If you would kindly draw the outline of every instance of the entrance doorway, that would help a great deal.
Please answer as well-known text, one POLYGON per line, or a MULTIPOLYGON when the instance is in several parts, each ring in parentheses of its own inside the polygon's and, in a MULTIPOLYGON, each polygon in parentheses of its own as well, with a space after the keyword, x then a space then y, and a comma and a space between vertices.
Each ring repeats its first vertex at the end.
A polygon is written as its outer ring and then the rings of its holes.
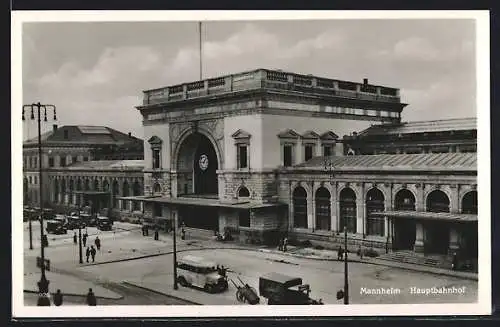
POLYGON ((394 229, 393 250, 413 250, 415 242, 416 236, 416 225, 415 220, 411 219, 406 219, 398 219, 394 221, 394 229))
POLYGON ((449 243, 449 234, 450 232, 448 223, 437 221, 432 222, 427 222, 424 226, 424 233, 425 237, 424 244, 424 252, 428 254, 441 254, 445 255, 448 253, 449 243))
POLYGON ((213 231, 215 230, 219 230, 219 215, 217 207, 191 206, 186 206, 179 209, 179 224, 184 223, 186 227, 209 230, 213 231))
POLYGON ((210 140, 203 134, 196 132, 186 138, 183 142, 178 153, 177 164, 178 187, 179 193, 184 194, 211 195, 218 194, 218 180, 217 176, 218 162, 217 154, 214 146, 210 140))

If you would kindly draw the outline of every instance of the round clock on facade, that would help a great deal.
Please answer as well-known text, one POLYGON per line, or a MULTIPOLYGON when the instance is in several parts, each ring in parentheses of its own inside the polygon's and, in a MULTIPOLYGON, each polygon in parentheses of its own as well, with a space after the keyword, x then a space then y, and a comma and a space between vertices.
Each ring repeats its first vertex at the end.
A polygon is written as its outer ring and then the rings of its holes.
POLYGON ((208 167, 209 161, 207 155, 204 154, 200 156, 199 161, 199 166, 201 170, 205 171, 208 167))

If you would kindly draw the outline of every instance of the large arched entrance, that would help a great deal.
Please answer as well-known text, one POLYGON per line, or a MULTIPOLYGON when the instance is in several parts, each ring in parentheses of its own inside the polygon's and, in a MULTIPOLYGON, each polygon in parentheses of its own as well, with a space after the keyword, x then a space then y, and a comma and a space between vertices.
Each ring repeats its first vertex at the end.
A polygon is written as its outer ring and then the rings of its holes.
MULTIPOLYGON (((219 160, 216 149, 208 137, 198 132, 194 132, 183 140, 177 153, 176 163, 177 181, 177 192, 179 196, 190 196, 210 198, 218 198, 218 182, 217 171, 219 167, 219 160)), ((179 213, 179 220, 187 227, 212 230, 219 230, 219 215, 218 208, 213 206, 185 206, 180 208, 179 213)))
POLYGON ((385 207, 384 201, 385 199, 383 194, 380 190, 376 188, 372 188, 367 192, 366 197, 366 227, 367 235, 373 235, 384 236, 385 228, 385 218, 377 215, 372 214, 378 212, 383 212, 385 207))
MULTIPOLYGON (((394 250, 413 250, 416 238, 416 223, 414 219, 410 218, 396 218, 393 222, 394 229, 393 242, 393 246, 394 250)), ((396 193, 394 207, 395 211, 415 211, 415 197, 412 192, 406 189, 403 189, 396 193)))
MULTIPOLYGON (((440 220, 435 220, 433 221, 429 221, 424 224, 425 231, 424 232, 424 252, 428 253, 447 254, 449 245, 449 236, 450 232, 448 223, 440 220)), ((435 190, 428 194, 426 201, 426 211, 438 213, 449 212, 450 201, 446 193, 440 190, 435 190)))
POLYGON ((218 180, 216 171, 219 167, 217 154, 213 144, 205 135, 195 132, 187 137, 181 144, 177 159, 178 194, 195 194, 201 196, 218 195, 218 180))
POLYGON ((307 228, 307 192, 303 187, 299 186, 293 191, 293 208, 294 228, 307 228))
MULTIPOLYGON (((460 253, 462 257, 469 258, 478 258, 478 228, 477 221, 474 222, 466 223, 460 225, 459 232, 461 236, 460 243, 460 253)), ((467 214, 477 214, 478 212, 477 191, 470 191, 463 196, 461 203, 462 213, 467 214)))
POLYGON ((331 213, 330 192, 324 187, 320 187, 316 192, 315 196, 316 210, 316 230, 331 230, 331 213))
POLYGON ((357 225, 356 195, 354 191, 350 188, 345 188, 340 192, 339 199, 339 209, 340 213, 339 226, 339 231, 343 231, 346 226, 347 232, 352 233, 356 233, 357 225))

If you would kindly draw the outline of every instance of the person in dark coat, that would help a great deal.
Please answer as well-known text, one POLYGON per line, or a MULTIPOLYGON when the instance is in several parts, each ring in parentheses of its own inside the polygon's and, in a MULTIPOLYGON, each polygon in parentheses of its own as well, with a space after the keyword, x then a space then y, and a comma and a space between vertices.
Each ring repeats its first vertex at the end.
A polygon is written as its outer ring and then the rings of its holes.
POLYGON ((60 289, 57 289, 56 293, 54 295, 54 299, 53 301, 56 306, 61 306, 63 302, 63 296, 60 289))
POLYGON ((87 246, 86 253, 86 262, 89 263, 89 259, 91 252, 90 248, 88 247, 87 246))
POLYGON ((101 242, 99 238, 98 239, 98 235, 95 240, 95 243, 97 250, 100 250, 101 246, 101 242))
POLYGON ((286 252, 287 251, 288 239, 285 237, 283 240, 283 252, 286 252))
POLYGON ((86 297, 86 301, 89 306, 96 306, 97 303, 95 295, 90 287, 86 297))
POLYGON ((75 231, 73 238, 73 241, 76 246, 77 243, 77 235, 75 231))
POLYGON ((93 245, 92 247, 91 245, 90 254, 92 258, 92 262, 96 262, 95 261, 96 250, 93 245))
POLYGON ((283 250, 283 240, 284 239, 280 238, 278 246, 278 250, 281 251, 283 250))
POLYGON ((159 232, 158 228, 156 228, 154 234, 154 240, 159 240, 159 232))
POLYGON ((452 262, 452 270, 457 270, 458 261, 456 252, 453 253, 452 262))
POLYGON ((88 236, 87 233, 84 233, 82 239, 84 248, 85 246, 86 248, 86 244, 88 236))
POLYGON ((339 246, 338 251, 338 255, 337 259, 340 260, 344 259, 343 258, 343 250, 342 246, 339 246))
POLYGON ((185 235, 186 233, 184 228, 182 226, 181 233, 181 239, 184 240, 185 240, 185 235))

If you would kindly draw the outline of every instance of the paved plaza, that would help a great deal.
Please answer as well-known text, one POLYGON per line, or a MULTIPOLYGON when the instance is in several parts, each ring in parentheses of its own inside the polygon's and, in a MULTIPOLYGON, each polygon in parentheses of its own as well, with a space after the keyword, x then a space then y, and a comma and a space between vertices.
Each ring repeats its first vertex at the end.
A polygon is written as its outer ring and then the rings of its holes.
MULTIPOLYGON (((221 294, 210 295, 198 290, 179 286, 179 290, 173 291, 172 246, 171 235, 161 234, 159 242, 150 237, 143 237, 139 225, 115 223, 113 231, 102 232, 88 227, 89 238, 88 243, 93 243, 97 235, 102 240, 102 248, 97 254, 95 263, 78 264, 78 246, 73 244, 73 230, 64 235, 49 235, 50 246, 46 250, 46 257, 51 260, 51 271, 48 275, 51 293, 59 288, 65 293, 84 295, 90 286, 95 290, 96 296, 101 297, 100 304, 155 304, 177 304, 175 300, 169 301, 162 293, 173 299, 181 298, 190 304, 239 304, 235 298, 236 288, 230 283, 229 290, 221 294), (136 293, 141 299, 132 300, 136 293)), ((203 257, 229 267, 228 278, 237 281, 237 277, 258 290, 258 277, 268 272, 278 272, 298 277, 311 286, 311 298, 322 299, 325 304, 342 304, 335 297, 337 291, 344 286, 344 263, 334 260, 319 260, 311 258, 293 256, 273 250, 191 238, 186 240, 178 240, 178 257, 189 254, 203 257)), ((477 301, 477 281, 438 274, 391 267, 386 265, 357 262, 350 262, 349 270, 350 304, 460 303, 477 301), (461 294, 415 294, 420 290, 442 287, 460 289, 461 294)), ((39 226, 34 222, 33 227, 35 249, 29 251, 28 232, 25 224, 24 290, 35 291, 39 272, 35 264, 35 257, 39 255, 39 226)), ((25 295, 26 305, 31 305, 31 295, 25 295)), ((265 299, 261 297, 261 303, 265 303, 265 299)), ((82 303, 77 298, 72 301, 82 303)))

